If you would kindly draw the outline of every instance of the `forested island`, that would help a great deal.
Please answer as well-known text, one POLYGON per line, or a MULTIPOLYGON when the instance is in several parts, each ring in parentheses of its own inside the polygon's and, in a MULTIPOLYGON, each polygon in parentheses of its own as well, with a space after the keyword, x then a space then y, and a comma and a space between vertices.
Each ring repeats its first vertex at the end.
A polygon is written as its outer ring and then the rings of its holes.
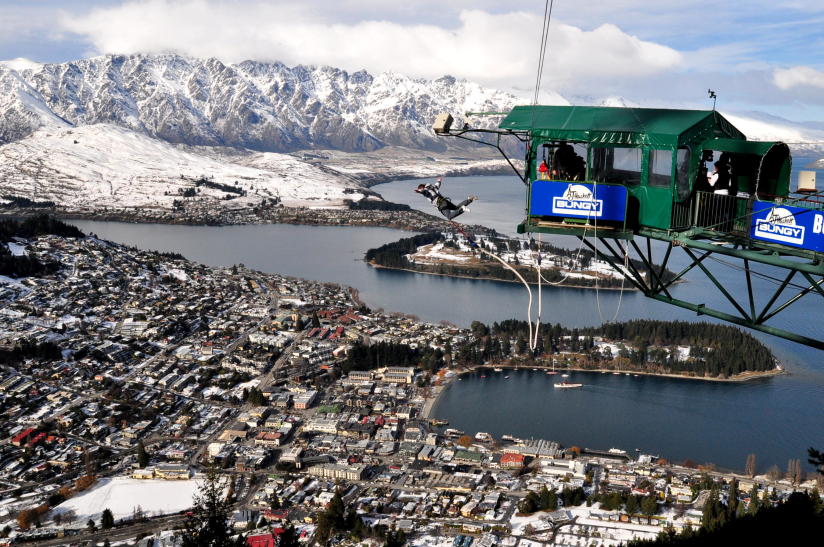
POLYGON ((544 324, 539 327, 536 347, 532 351, 528 342, 529 330, 526 321, 510 320, 486 325, 476 321, 471 324, 472 337, 459 347, 434 348, 428 347, 412 347, 398 343, 355 344, 342 364, 342 371, 377 369, 390 363, 396 366, 414 366, 432 374, 442 367, 470 369, 479 366, 499 366, 548 367, 554 365, 556 369, 603 370, 660 375, 672 375, 714 380, 733 380, 782 373, 774 354, 757 339, 736 327, 705 322, 667 321, 639 319, 618 323, 606 323, 598 327, 571 328, 556 324, 544 324))
POLYGON ((776 358, 767 347, 751 335, 735 327, 704 322, 666 321, 640 319, 619 323, 606 323, 598 327, 576 328, 546 324, 540 325, 535 350, 529 350, 527 322, 510 320, 488 326, 475 321, 471 328, 477 342, 461 347, 456 354, 456 363, 468 366, 498 364, 524 366, 548 366, 554 362, 554 367, 585 370, 606 370, 664 375, 674 375, 717 380, 742 379, 781 372, 776 358))
MULTIPOLYGON (((365 260, 373 266, 445 276, 515 282, 519 281, 513 272, 485 254, 476 250, 463 236, 436 232, 429 232, 389 243, 366 251, 365 260)), ((587 249, 568 249, 546 244, 505 237, 493 233, 476 237, 477 243, 486 250, 499 256, 517 271, 531 284, 537 284, 538 276, 535 264, 540 255, 543 282, 570 287, 611 289, 622 288, 630 290, 635 288, 604 261, 596 258, 594 253, 587 249)), ((665 282, 673 278, 674 274, 668 270, 658 272, 665 282)), ((631 260, 635 267, 643 274, 647 271, 641 261, 631 260)))

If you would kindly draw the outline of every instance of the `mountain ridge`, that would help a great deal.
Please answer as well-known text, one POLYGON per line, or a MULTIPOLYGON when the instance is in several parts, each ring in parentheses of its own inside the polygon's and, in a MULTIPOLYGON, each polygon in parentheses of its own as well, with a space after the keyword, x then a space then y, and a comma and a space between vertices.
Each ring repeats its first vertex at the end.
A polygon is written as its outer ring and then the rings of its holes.
MULTIPOLYGON (((329 148, 353 152, 374 150, 383 146, 407 146, 436 151, 446 150, 446 144, 430 132, 431 121, 440 111, 505 110, 518 102, 515 96, 447 76, 433 80, 413 79, 390 71, 373 76, 363 70, 352 73, 329 66, 297 65, 291 68, 279 62, 269 63, 249 61, 228 65, 216 59, 196 59, 173 54, 156 55, 109 55, 57 64, 28 64, 18 61, 0 66, 0 97, 14 92, 14 80, 26 85, 38 102, 53 115, 76 126, 108 122, 172 143, 212 146, 229 146, 265 152, 285 152, 313 148, 329 148)), ((47 123, 28 117, 28 126, 20 118, 0 143, 21 139, 47 123)), ((5 110, 25 111, 17 104, 5 110)))

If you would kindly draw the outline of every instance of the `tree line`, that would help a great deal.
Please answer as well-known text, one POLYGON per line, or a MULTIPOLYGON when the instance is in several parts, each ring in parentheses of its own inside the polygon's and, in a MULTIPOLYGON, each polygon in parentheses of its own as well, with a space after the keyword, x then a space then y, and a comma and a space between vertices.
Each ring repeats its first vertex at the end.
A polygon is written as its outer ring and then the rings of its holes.
POLYGON ((43 263, 35 257, 27 255, 14 256, 6 245, 13 237, 32 238, 44 235, 56 235, 64 237, 83 237, 83 233, 75 227, 62 222, 48 215, 38 215, 23 220, 5 219, 0 220, 0 275, 16 278, 55 273, 59 269, 59 265, 54 262, 43 263))
POLYGON ((664 373, 693 373, 698 375, 728 377, 748 371, 769 371, 776 367, 776 359, 769 349, 751 335, 735 327, 704 322, 698 323, 641 319, 618 323, 606 323, 597 327, 571 328, 556 324, 543 324, 539 326, 536 350, 532 351, 528 348, 529 327, 526 322, 512 319, 493 323, 490 327, 477 321, 472 323, 471 329, 479 342, 459 348, 458 361, 467 364, 478 364, 515 357, 534 360, 565 352, 564 359, 578 367, 587 368, 615 367, 664 373), (597 339, 610 341, 617 351, 597 344, 597 339), (677 346, 690 348, 683 356, 677 346))
POLYGON ((350 350, 341 366, 344 374, 354 370, 370 370, 389 366, 412 367, 421 368, 431 372, 437 370, 443 366, 443 354, 441 350, 428 347, 416 348, 403 344, 384 342, 368 345, 358 342, 350 350))

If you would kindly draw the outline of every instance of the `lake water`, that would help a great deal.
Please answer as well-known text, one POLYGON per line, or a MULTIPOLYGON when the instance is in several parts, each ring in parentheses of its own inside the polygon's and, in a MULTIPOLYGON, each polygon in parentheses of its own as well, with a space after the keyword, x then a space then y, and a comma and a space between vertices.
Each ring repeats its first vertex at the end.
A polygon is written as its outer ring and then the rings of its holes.
MULTIPOLYGON (((435 409, 436 414, 462 430, 541 437, 593 448, 638 448, 680 461, 686 458, 742 469, 747 453, 756 452, 761 469, 774 463, 783 468, 790 457, 805 460, 807 446, 824 447, 824 353, 756 332, 786 364, 793 375, 743 384, 721 384, 679 380, 587 375, 585 389, 553 391, 549 376, 524 372, 514 372, 509 380, 469 378, 453 384, 435 409)), ((527 300, 523 287, 513 284, 448 278, 372 268, 361 260, 366 249, 410 235, 396 230, 380 228, 273 225, 211 227, 74 221, 84 232, 145 249, 180 252, 187 258, 217 267, 241 263, 259 270, 355 286, 368 306, 413 314, 427 321, 447 320, 466 327, 474 320, 489 322, 525 317, 527 300)), ((542 320, 574 326, 597 325, 617 314, 617 319, 647 318, 697 320, 695 314, 645 298, 635 291, 613 292, 553 287, 544 290, 542 320)), ((523 216, 523 186, 515 177, 459 177, 446 179, 444 194, 460 199, 471 193, 482 196, 464 220, 511 233, 523 216)), ((820 298, 807 296, 774 324, 820 339, 824 337, 820 298)), ((720 293, 697 275, 673 289, 673 296, 724 307, 720 293)), ((431 205, 412 192, 417 181, 399 181, 375 187, 385 198, 431 211, 431 205)), ((741 273, 725 264, 712 262, 710 267, 728 289, 741 288, 741 273)), ((552 242, 570 247, 579 245, 575 239, 556 236, 552 242)), ((763 280, 756 289, 771 288, 772 284, 763 280)), ((672 267, 677 269, 684 259, 677 259, 672 267)))

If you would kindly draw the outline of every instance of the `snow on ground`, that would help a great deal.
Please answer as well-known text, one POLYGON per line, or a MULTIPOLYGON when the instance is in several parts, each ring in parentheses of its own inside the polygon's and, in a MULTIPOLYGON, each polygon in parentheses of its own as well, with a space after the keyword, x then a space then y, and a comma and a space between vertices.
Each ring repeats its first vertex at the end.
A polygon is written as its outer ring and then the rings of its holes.
POLYGON ((205 399, 213 395, 222 395, 224 392, 224 390, 218 387, 214 386, 209 386, 203 390, 202 395, 205 399))
POLYGON ((188 281, 188 276, 183 270, 174 268, 175 269, 169 269, 168 272, 169 275, 180 281, 188 281))
POLYGON ((20 281, 9 277, 8 276, 0 275, 0 284, 7 284, 13 286, 23 288, 21 287, 25 287, 20 281))
POLYGON ((764 141, 772 141, 777 140, 789 143, 821 143, 824 139, 824 131, 803 126, 790 121, 754 113, 740 115, 723 112, 724 116, 737 128, 751 140, 764 141))
POLYGON ((626 347, 626 345, 600 341, 596 341, 595 344, 599 349, 601 351, 603 351, 605 347, 609 348, 613 356, 617 356, 620 350, 621 346, 626 347))
POLYGON ((426 534, 415 538, 408 544, 412 547, 453 547, 455 538, 451 536, 435 536, 426 534))
POLYGON ((10 252, 14 256, 23 256, 27 255, 27 253, 24 245, 21 245, 17 243, 12 242, 8 242, 6 245, 10 252))
POLYGON ((225 156, 192 147, 186 150, 121 127, 106 123, 74 128, 44 128, 22 140, 0 146, 0 193, 22 196, 39 201, 49 200, 63 206, 149 207, 170 208, 184 190, 193 188, 195 180, 205 176, 214 182, 235 187, 246 192, 245 196, 206 186, 198 187, 196 199, 210 198, 222 207, 233 208, 254 205, 265 199, 278 199, 286 206, 327 205, 341 206, 344 199, 358 200, 363 197, 346 179, 323 171, 318 167, 286 154, 264 153, 225 156), (227 195, 234 199, 224 200, 227 195))
POLYGON ((466 262, 473 257, 457 254, 464 251, 459 251, 451 250, 448 252, 443 252, 444 247, 444 243, 438 243, 433 245, 420 247, 414 255, 406 255, 414 262, 430 262, 438 260, 452 262, 466 262))
POLYGON ((89 518, 98 519, 104 509, 109 508, 116 519, 131 517, 138 506, 148 516, 178 512, 192 507, 192 498, 200 484, 200 480, 143 480, 124 477, 118 477, 111 479, 102 479, 91 489, 66 501, 55 508, 56 512, 74 511, 78 521, 84 522, 89 518))

